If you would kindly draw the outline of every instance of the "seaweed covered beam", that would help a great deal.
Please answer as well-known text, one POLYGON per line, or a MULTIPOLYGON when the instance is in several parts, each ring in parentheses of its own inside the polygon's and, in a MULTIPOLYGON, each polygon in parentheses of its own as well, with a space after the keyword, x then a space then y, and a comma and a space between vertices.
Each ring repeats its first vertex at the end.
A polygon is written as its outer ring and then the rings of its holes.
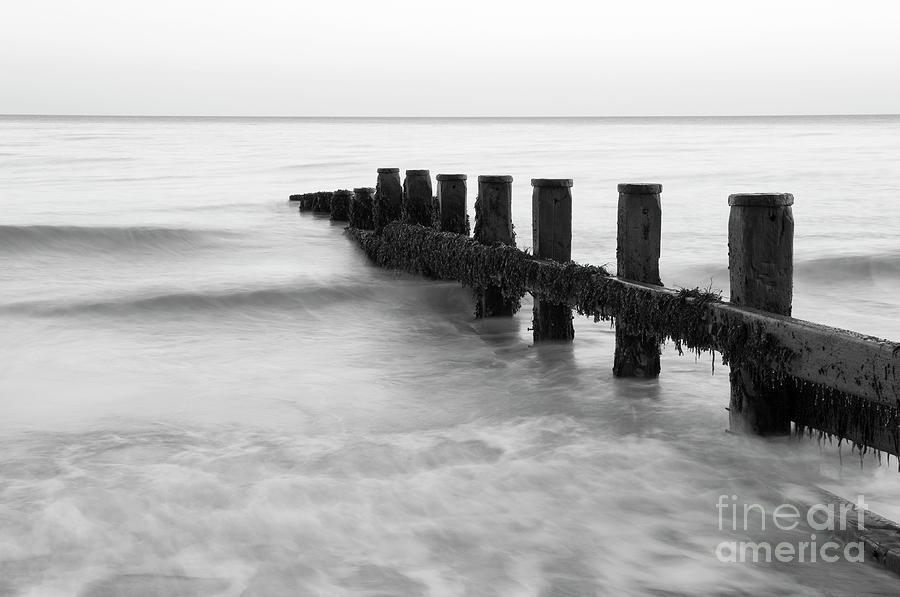
POLYGON ((391 222, 380 235, 350 229, 364 251, 377 265, 418 273, 426 272, 438 279, 455 280, 474 288, 496 285, 504 297, 518 297, 529 291, 539 299, 572 306, 581 314, 600 321, 621 318, 638 323, 657 337, 670 339, 679 351, 719 351, 723 362, 730 365, 753 364, 770 384, 788 380, 798 385, 791 417, 801 427, 810 427, 894 454, 900 454, 897 411, 900 394, 900 344, 722 301, 717 294, 697 290, 676 290, 616 278, 601 267, 541 260, 508 245, 484 245, 462 235, 440 232, 422 226, 391 222))

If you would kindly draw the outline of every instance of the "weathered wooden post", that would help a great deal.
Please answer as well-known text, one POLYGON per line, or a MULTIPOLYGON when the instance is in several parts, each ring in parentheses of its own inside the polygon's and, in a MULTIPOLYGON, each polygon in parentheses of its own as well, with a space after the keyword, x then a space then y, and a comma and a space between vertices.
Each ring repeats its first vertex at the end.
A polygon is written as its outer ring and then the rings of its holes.
POLYGON ((442 231, 466 235, 469 234, 466 209, 467 181, 466 174, 438 174, 436 178, 438 182, 437 187, 437 199, 440 217, 440 227, 442 231))
POLYGON ((317 193, 306 193, 299 195, 299 211, 308 211, 313 209, 317 197, 317 193))
MULTIPOLYGON (((475 224, 473 235, 475 240, 485 245, 503 244, 515 246, 515 236, 513 228, 511 209, 513 176, 504 175, 479 175, 478 180, 478 193, 475 203, 475 224)), ((518 308, 518 297, 504 297, 499 286, 489 286, 476 292, 476 317, 503 316, 512 316, 518 308)))
POLYGON ((349 209, 353 194, 350 190, 339 190, 334 192, 331 201, 331 221, 347 221, 349 218, 349 209))
MULTIPOLYGON (((621 278, 638 282, 660 285, 659 262, 661 251, 661 215, 660 194, 663 187, 659 184, 619 184, 617 227, 617 275, 621 278)), ((632 377, 653 378, 658 376, 660 371, 660 347, 663 340, 635 323, 621 318, 616 319, 615 350, 613 374, 617 377, 632 377)))
POLYGON ((333 192, 327 191, 316 193, 316 198, 313 210, 314 212, 325 213, 330 212, 331 206, 330 207, 333 192))
POLYGON ((403 199, 403 190, 399 174, 399 168, 379 168, 374 199, 373 212, 375 230, 377 234, 390 222, 400 219, 403 199))
MULTIPOLYGON (((793 197, 790 193, 761 194, 733 194, 729 196, 730 211, 728 237, 731 303, 784 315, 791 315, 793 276, 793 240, 794 224, 792 212, 793 197)), ((732 431, 764 435, 789 435, 791 428, 791 388, 789 383, 775 383, 766 377, 765 366, 760 363, 734 363, 731 368, 730 426, 732 431)))
MULTIPOLYGON (((571 261, 572 199, 571 187, 573 183, 572 179, 532 179, 533 251, 535 257, 542 259, 550 259, 561 262, 571 261)), ((554 340, 562 340, 571 341, 574 337, 571 309, 567 306, 541 300, 536 297, 534 302, 533 319, 533 341, 554 340)))
POLYGON ((404 221, 409 224, 420 224, 429 228, 432 224, 432 184, 429 170, 406 170, 406 175, 403 186, 403 196, 402 209, 404 221))
POLYGON ((365 230, 370 230, 374 228, 373 217, 373 206, 375 189, 370 187, 354 188, 352 200, 350 201, 349 216, 349 227, 365 230))

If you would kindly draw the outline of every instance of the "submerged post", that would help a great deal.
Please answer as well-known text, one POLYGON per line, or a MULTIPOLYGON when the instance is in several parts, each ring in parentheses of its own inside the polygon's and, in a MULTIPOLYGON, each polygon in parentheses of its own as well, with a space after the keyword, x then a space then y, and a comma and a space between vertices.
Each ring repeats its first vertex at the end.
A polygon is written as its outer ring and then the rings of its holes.
POLYGON ((353 192, 346 190, 339 190, 334 192, 331 201, 331 221, 347 221, 349 218, 349 214, 350 204, 353 196, 353 192))
MULTIPOLYGON (((793 196, 788 193, 771 194, 733 194, 729 196, 730 211, 728 237, 730 281, 730 302, 735 305, 750 307, 782 315, 791 315, 793 276, 793 241, 794 223, 792 213, 793 196)), ((751 363, 740 363, 731 367, 730 427, 732 431, 765 435, 788 435, 791 429, 790 384, 776 383, 766 378, 762 369, 751 363)))
POLYGON ((439 174, 436 176, 437 182, 437 199, 440 217, 440 231, 469 235, 467 217, 466 197, 467 193, 467 176, 463 174, 439 174))
MULTIPOLYGON (((617 227, 617 276, 624 279, 638 282, 660 285, 659 262, 661 251, 661 215, 660 194, 663 187, 659 184, 619 184, 617 227)), ((656 378, 660 371, 660 348, 662 339, 640 326, 640 322, 630 322, 618 317, 616 321, 614 366, 613 373, 615 377, 631 377, 656 378)))
POLYGON ((373 201, 375 189, 370 187, 354 188, 352 198, 350 202, 349 217, 349 227, 365 230, 370 230, 374 228, 373 217, 373 201))
POLYGON ((433 196, 431 179, 429 170, 407 170, 403 187, 402 216, 405 221, 410 224, 420 224, 427 227, 432 226, 432 206, 433 196))
MULTIPOLYGON (((486 245, 503 244, 515 247, 515 237, 511 215, 512 185, 513 177, 505 175, 479 175, 478 180, 478 192, 475 203, 475 224, 473 236, 476 241, 486 245)), ((518 297, 504 297, 499 286, 490 286, 476 291, 476 317, 511 316, 516 312, 518 305, 518 297)))
MULTIPOLYGON (((536 258, 567 262, 571 260, 572 199, 571 187, 573 183, 572 179, 532 179, 533 251, 536 258)), ((571 341, 574 337, 571 308, 564 304, 558 304, 535 298, 533 314, 533 341, 554 340, 562 340, 571 341)))
POLYGON ((377 234, 389 223, 401 219, 401 211, 403 192, 399 174, 399 168, 379 168, 373 207, 374 228, 377 234))

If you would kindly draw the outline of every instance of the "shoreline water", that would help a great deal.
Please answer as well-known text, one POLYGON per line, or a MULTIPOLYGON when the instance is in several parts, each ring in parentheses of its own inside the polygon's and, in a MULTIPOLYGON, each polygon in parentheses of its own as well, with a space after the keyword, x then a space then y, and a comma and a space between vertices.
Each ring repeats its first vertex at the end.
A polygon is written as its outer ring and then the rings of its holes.
POLYGON ((514 217, 520 231, 529 229, 529 178, 562 174, 574 178, 575 260, 599 264, 615 262, 615 183, 635 178, 663 182, 663 283, 725 287, 727 193, 776 188, 795 194, 797 284, 794 316, 900 339, 896 247, 898 118, 881 119, 758 126, 724 122, 698 127, 667 123, 440 122, 272 121, 199 123, 0 119, 0 195, 5 199, 0 225, 23 228, 23 240, 0 234, 0 313, 7 341, 0 349, 0 405, 5 415, 0 466, 0 553, 7 593, 91 594, 171 590, 199 594, 280 594, 364 591, 448 594, 492 586, 497 594, 609 591, 638 595, 651 591, 807 594, 891 591, 897 579, 866 567, 815 565, 742 566, 717 562, 716 497, 725 492, 772 506, 778 498, 760 485, 819 484, 838 494, 864 493, 872 510, 896 519, 900 482, 894 467, 859 466, 811 443, 781 445, 727 437, 727 374, 707 361, 663 353, 665 380, 655 384, 612 380, 612 329, 578 318, 575 349, 531 347, 527 301, 521 315, 502 326, 473 322, 468 291, 374 270, 335 225, 299 216, 283 199, 301 189, 372 185, 372 164, 514 175, 514 217), (227 586, 167 580, 177 574, 226 582, 227 586), (661 562, 649 575, 647 557, 661 562))

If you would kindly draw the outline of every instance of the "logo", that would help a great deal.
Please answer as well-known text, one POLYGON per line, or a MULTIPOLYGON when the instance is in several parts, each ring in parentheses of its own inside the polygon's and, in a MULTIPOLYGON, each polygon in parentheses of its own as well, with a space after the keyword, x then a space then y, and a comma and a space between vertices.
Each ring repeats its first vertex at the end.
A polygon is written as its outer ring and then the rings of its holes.
POLYGON ((760 504, 739 504, 737 495, 720 495, 716 504, 719 531, 755 533, 766 531, 768 521, 770 530, 793 531, 804 523, 812 530, 807 540, 793 542, 784 540, 774 544, 770 541, 722 541, 715 549, 716 557, 723 562, 811 562, 835 563, 842 558, 849 562, 864 562, 864 552, 862 541, 842 543, 831 539, 835 530, 845 531, 853 524, 859 530, 864 530, 864 512, 867 506, 862 495, 858 496, 856 504, 843 503, 815 504, 807 507, 805 513, 792 503, 779 504, 769 512, 760 504))

